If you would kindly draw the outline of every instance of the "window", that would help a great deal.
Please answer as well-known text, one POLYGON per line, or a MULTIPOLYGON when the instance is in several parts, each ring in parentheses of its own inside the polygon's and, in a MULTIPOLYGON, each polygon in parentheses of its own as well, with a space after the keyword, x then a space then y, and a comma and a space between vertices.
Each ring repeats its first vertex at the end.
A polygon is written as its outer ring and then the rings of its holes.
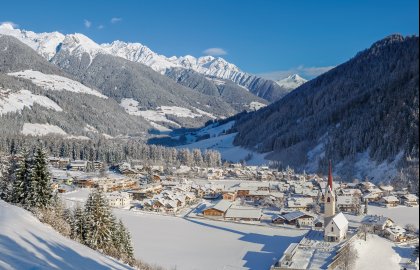
POLYGON ((328 204, 329 203, 330 203, 331 200, 329 196, 327 199, 328 204))
POLYGON ((331 227, 331 232, 335 231, 334 230, 334 227, 331 227))

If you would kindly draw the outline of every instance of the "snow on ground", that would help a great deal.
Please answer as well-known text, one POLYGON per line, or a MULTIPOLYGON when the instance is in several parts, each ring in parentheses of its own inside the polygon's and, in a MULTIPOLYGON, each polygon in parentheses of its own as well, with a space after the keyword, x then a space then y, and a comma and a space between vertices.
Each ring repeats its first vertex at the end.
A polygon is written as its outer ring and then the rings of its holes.
POLYGON ((386 239, 376 235, 368 235, 367 242, 364 241, 364 239, 358 239, 354 242, 354 246, 358 253, 358 258, 355 265, 354 269, 363 270, 377 269, 386 270, 401 270, 400 263, 404 263, 408 261, 413 253, 414 248, 410 247, 397 246, 392 242, 386 239))
POLYGON ((245 160, 247 165, 258 165, 267 164, 268 161, 264 158, 268 153, 262 154, 254 152, 238 146, 233 146, 233 141, 237 133, 229 134, 211 138, 193 143, 185 145, 180 146, 177 148, 201 149, 203 152, 207 149, 216 150, 220 152, 223 159, 233 162, 238 162, 241 160, 245 160), (247 158, 251 157, 248 161, 247 158))
POLYGON ((36 85, 46 89, 51 90, 59 91, 63 90, 77 93, 81 93, 93 95, 106 99, 107 97, 102 94, 101 93, 78 82, 62 76, 51 74, 45 74, 41 72, 32 70, 25 70, 21 71, 12 73, 8 73, 8 75, 19 77, 27 79, 31 81, 36 85))
POLYGON ((66 270, 115 269, 131 269, 131 268, 76 242, 62 236, 47 225, 41 223, 29 212, 0 200, 0 269, 8 270, 31 269, 41 269, 45 270, 54 269, 66 270))
POLYGON ((254 101, 250 103, 249 106, 250 110, 255 111, 256 111, 267 106, 268 105, 258 102, 254 101))
POLYGON ((407 224, 414 224, 419 228, 419 207, 412 207, 400 206, 389 208, 382 207, 378 206, 370 205, 368 207, 368 215, 382 215, 390 218, 396 223, 401 226, 405 226, 407 224))
POLYGON ((31 108, 35 103, 48 109, 51 109, 57 111, 63 111, 61 107, 56 103, 52 100, 45 96, 32 94, 29 90, 22 90, 13 93, 9 90, 4 90, 0 88, 0 116, 7 113, 12 112, 18 112, 22 111, 26 107, 31 108))
POLYGON ((121 218, 131 233, 135 250, 136 257, 149 263, 154 263, 170 269, 174 267, 179 270, 196 270, 248 269, 257 270, 269 269, 274 262, 279 259, 289 244, 293 242, 298 242, 307 231, 268 228, 263 226, 247 225, 197 219, 186 219, 177 217, 165 216, 115 209, 114 212, 118 218, 121 218))
POLYGON ((216 118, 215 116, 207 112, 194 108, 196 111, 196 113, 187 108, 180 107, 176 106, 164 106, 158 107, 154 110, 141 110, 139 107, 139 102, 131 98, 125 98, 121 100, 120 106, 122 106, 128 114, 133 115, 141 116, 147 120, 153 127, 160 131, 172 131, 158 123, 167 123, 173 126, 177 127, 181 127, 179 124, 167 118, 167 115, 171 115, 184 118, 194 118, 206 116, 210 118, 216 118))
POLYGON ((23 128, 21 132, 24 135, 41 136, 49 134, 67 135, 67 134, 64 130, 57 126, 48 124, 42 124, 24 123, 23 128))

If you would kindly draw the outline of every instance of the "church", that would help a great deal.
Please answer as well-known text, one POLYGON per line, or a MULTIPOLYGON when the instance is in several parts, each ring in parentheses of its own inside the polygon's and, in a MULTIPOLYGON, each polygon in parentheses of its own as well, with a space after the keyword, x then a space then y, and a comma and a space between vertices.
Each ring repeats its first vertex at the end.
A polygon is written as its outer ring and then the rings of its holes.
POLYGON ((339 242, 345 239, 347 235, 348 227, 348 221, 342 212, 336 214, 336 198, 333 186, 333 182, 331 160, 329 163, 328 184, 325 189, 324 204, 324 240, 328 242, 339 242))

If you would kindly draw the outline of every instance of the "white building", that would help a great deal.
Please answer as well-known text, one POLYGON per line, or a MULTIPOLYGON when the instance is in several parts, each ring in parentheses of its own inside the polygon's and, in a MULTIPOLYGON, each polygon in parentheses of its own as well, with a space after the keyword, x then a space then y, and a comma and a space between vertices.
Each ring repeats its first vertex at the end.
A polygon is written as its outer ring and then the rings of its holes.
POLYGON ((122 208, 129 207, 131 202, 131 198, 129 194, 125 192, 114 192, 110 193, 106 193, 106 196, 108 200, 108 202, 111 207, 122 208))
POLYGON ((336 198, 333 189, 333 183, 331 163, 330 161, 329 167, 328 184, 325 190, 325 200, 324 205, 325 203, 324 220, 324 240, 330 242, 339 242, 346 238, 348 229, 348 221, 342 212, 335 215, 336 202, 336 198))

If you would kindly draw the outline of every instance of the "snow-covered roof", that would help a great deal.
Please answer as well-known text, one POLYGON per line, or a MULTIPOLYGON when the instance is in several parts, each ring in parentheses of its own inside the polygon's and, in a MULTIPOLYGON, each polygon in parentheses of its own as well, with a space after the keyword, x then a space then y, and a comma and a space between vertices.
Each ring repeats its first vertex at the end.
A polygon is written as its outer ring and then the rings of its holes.
POLYGON ((245 209, 237 208, 229 208, 226 213, 225 217, 228 218, 248 218, 257 219, 261 218, 262 214, 262 210, 260 209, 255 209, 243 208, 245 209))
POLYGON ((340 205, 352 205, 356 203, 355 199, 351 196, 346 196, 342 195, 340 196, 341 195, 337 196, 337 204, 340 205))
POLYGON ((393 196, 386 196, 381 198, 383 199, 383 200, 387 202, 399 202, 399 199, 397 197, 393 196))
POLYGON ((336 224, 339 229, 341 230, 345 229, 348 225, 348 221, 347 219, 342 212, 341 212, 337 214, 330 220, 332 221, 336 224))
POLYGON ((232 202, 226 200, 222 200, 217 203, 217 204, 212 207, 209 208, 211 209, 215 209, 222 212, 225 212, 231 207, 232 203, 232 202))
POLYGON ((309 216, 313 217, 312 215, 305 213, 301 211, 294 211, 283 215, 282 217, 286 219, 286 220, 290 222, 290 221, 295 220, 301 217, 305 216, 309 216))
POLYGON ((413 194, 407 194, 402 196, 401 197, 403 198, 410 201, 414 201, 418 200, 418 196, 417 196, 413 194))

